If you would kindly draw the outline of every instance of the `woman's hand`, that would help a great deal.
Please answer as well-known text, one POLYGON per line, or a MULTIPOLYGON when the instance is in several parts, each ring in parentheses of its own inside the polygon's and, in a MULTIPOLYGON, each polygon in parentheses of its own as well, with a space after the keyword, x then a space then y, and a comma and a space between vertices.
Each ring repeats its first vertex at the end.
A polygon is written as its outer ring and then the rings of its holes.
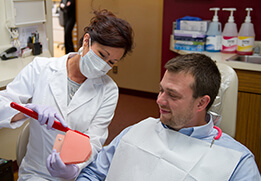
POLYGON ((47 129, 51 129, 54 123, 54 121, 55 119, 61 123, 64 127, 68 127, 67 123, 65 121, 62 117, 57 111, 57 110, 51 107, 47 106, 31 104, 27 104, 24 106, 38 113, 38 120, 41 125, 47 124, 47 129))
POLYGON ((59 153, 57 153, 55 149, 54 149, 50 155, 48 156, 47 161, 47 168, 49 172, 53 177, 57 177, 67 179, 71 179, 75 178, 78 174, 79 170, 79 168, 77 165, 73 164, 64 164, 59 155, 59 153))

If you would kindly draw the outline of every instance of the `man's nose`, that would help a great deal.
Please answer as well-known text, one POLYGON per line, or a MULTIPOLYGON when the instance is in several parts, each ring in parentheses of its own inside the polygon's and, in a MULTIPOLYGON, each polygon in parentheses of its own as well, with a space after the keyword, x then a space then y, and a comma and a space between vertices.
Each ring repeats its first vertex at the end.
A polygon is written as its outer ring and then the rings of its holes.
POLYGON ((158 105, 166 105, 166 101, 167 102, 165 98, 165 93, 163 92, 164 93, 159 93, 157 99, 157 101, 156 101, 158 105))

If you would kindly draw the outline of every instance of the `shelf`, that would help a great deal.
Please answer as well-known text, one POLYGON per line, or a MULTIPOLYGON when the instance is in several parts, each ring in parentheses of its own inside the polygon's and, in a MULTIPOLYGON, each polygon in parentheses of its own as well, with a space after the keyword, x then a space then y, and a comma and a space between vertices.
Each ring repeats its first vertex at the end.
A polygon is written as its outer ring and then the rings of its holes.
MULTIPOLYGON (((226 64, 230 66, 235 69, 247 70, 254 71, 260 71, 261 73, 261 64, 248 63, 244 62, 232 61, 227 61, 227 59, 237 54, 222 53, 220 52, 205 52, 207 51, 199 52, 192 51, 176 50, 174 47, 174 37, 172 34, 170 37, 170 50, 181 55, 192 53, 201 53, 206 55, 210 57, 214 60, 218 62, 226 64)), ((255 44, 255 46, 261 46, 261 41, 256 41, 255 44)))

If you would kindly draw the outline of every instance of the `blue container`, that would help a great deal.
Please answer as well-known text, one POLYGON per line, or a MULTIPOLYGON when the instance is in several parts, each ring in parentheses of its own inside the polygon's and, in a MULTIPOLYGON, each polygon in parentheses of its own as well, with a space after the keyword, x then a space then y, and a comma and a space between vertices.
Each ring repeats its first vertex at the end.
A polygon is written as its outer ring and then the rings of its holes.
POLYGON ((213 52, 220 52, 222 48, 222 29, 220 21, 219 23, 218 20, 217 11, 221 9, 219 8, 210 8, 211 11, 215 11, 215 16, 214 14, 213 19, 209 26, 206 36, 206 51, 213 52))

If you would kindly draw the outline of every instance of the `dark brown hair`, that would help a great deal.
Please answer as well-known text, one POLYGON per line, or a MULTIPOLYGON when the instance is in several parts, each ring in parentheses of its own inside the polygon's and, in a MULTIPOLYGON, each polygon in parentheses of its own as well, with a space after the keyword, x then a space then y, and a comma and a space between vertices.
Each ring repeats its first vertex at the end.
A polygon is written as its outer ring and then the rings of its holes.
MULTIPOLYGON (((90 22, 89 26, 85 27, 84 30, 84 34, 89 33, 92 42, 97 42, 105 46, 107 46, 119 48, 124 48, 125 50, 124 54, 122 58, 126 56, 127 53, 132 52, 133 46, 133 31, 131 25, 126 21, 122 19, 118 18, 111 12, 105 9, 98 11, 94 11, 95 16, 90 20, 90 22)), ((80 40, 81 46, 83 39, 84 35, 80 40)))
POLYGON ((199 97, 201 97, 205 95, 209 95, 211 100, 210 101, 206 109, 207 110, 210 108, 214 101, 218 93, 221 81, 221 76, 216 64, 211 58, 203 54, 191 53, 192 54, 182 55, 177 57, 173 59, 172 59, 166 63, 165 68, 170 72, 176 73, 183 72, 191 74, 194 78, 195 79, 194 83, 191 87, 193 91, 193 96, 195 99, 199 97))

